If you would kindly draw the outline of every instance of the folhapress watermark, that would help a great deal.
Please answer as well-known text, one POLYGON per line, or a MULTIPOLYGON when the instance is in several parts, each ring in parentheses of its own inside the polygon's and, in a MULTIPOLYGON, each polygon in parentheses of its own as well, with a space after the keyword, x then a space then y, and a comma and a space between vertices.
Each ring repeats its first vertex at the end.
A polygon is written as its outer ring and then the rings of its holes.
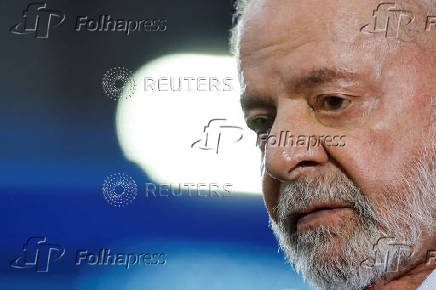
MULTIPOLYGON (((127 36, 137 33, 145 32, 154 33, 167 31, 167 19, 162 18, 150 17, 133 18, 129 17, 115 17, 109 14, 103 14, 95 16, 82 16, 70 17, 76 20, 71 24, 74 32, 91 32, 102 33, 109 32, 122 33, 127 36)), ((20 35, 27 34, 32 34, 37 38, 47 39, 52 28, 58 27, 65 22, 66 17, 66 13, 58 10, 48 8, 47 2, 32 2, 26 6, 23 11, 21 21, 10 28, 11 33, 20 35)))
POLYGON ((48 272, 50 263, 55 262, 59 260, 63 257, 65 253, 65 249, 61 245, 48 243, 46 236, 32 236, 24 243, 22 248, 23 252, 22 255, 14 259, 10 262, 10 267, 20 269, 33 268, 35 272, 48 272))
POLYGON ((167 19, 113 19, 111 15, 99 15, 98 17, 82 16, 77 16, 76 20, 75 31, 102 32, 122 32, 128 35, 134 32, 163 32, 167 30, 167 19))
POLYGON ((330 147, 342 147, 346 146, 345 137, 347 136, 343 135, 294 135, 289 131, 281 131, 279 136, 273 134, 267 133, 257 133, 256 146, 265 147, 263 146, 271 147, 278 146, 276 147, 297 146, 303 146, 308 150, 313 147, 324 145, 330 147))
POLYGON ((362 273, 363 274, 368 270, 372 271, 374 267, 386 273, 397 272, 401 270, 400 267, 404 261, 410 258, 414 254, 412 246, 408 244, 401 242, 396 241, 394 237, 382 237, 374 244, 373 249, 373 255, 369 257, 362 261, 360 265, 362 273))
MULTIPOLYGON (((406 262, 415 256, 414 248, 409 244, 397 241, 392 237, 381 237, 373 246, 373 252, 372 256, 367 258, 361 262, 360 267, 361 274, 363 275, 374 270, 387 273, 393 273, 405 270, 401 267, 408 263, 406 262)), ((436 265, 436 250, 432 249, 427 251, 420 263, 428 265, 436 265)))
MULTIPOLYGON (((123 266, 127 271, 131 266, 141 265, 145 266, 152 265, 166 265, 168 254, 160 251, 149 251, 141 250, 138 254, 129 250, 129 253, 115 252, 108 248, 102 248, 96 251, 85 249, 81 249, 75 250, 74 261, 70 261, 71 265, 80 266, 86 265, 93 266, 123 266)), ((50 264, 57 263, 65 255, 66 251, 64 247, 58 244, 54 244, 48 243, 46 236, 32 236, 24 243, 22 255, 14 259, 10 263, 10 267, 17 269, 25 269, 32 268, 37 272, 48 272, 50 264)))
POLYGON ((35 38, 48 38, 49 36, 50 29, 60 26, 64 22, 66 15, 60 11, 47 8, 47 3, 34 2, 27 5, 22 14, 22 20, 10 28, 11 33, 20 35, 27 34, 33 34, 35 38))
POLYGON ((106 248, 101 248, 103 249, 99 249, 98 253, 89 251, 90 250, 82 249, 76 251, 75 260, 75 265, 105 266, 110 265, 123 266, 128 270, 131 266, 142 265, 162 265, 166 264, 167 260, 167 253, 155 253, 151 252, 141 253, 112 253, 110 249, 106 248))
POLYGON ((426 254, 426 264, 429 265, 436 265, 436 250, 428 250, 426 254))
POLYGON ((212 151, 218 154, 219 152, 221 142, 226 145, 235 144, 241 141, 243 137, 242 131, 245 130, 241 127, 228 123, 227 119, 223 118, 216 118, 209 120, 203 129, 203 137, 195 141, 191 144, 191 148, 193 148, 201 150, 212 151))
POLYGON ((365 24, 360 29, 361 32, 371 34, 382 34, 386 37, 399 38, 409 41, 413 40, 417 36, 414 32, 419 30, 428 32, 432 31, 432 27, 436 27, 435 1, 432 2, 431 11, 427 11, 427 14, 424 19, 415 16, 414 11, 402 8, 397 3, 397 1, 390 1, 388 2, 381 2, 373 11, 372 15, 373 19, 372 23, 365 24))

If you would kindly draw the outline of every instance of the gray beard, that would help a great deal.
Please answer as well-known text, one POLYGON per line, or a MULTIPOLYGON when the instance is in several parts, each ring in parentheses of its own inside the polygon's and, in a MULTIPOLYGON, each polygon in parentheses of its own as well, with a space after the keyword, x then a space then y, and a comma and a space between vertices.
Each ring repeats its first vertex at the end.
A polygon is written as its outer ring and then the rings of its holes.
POLYGON ((374 255, 374 247, 377 243, 378 252, 383 254, 392 249, 392 243, 379 243, 380 239, 389 238, 396 244, 413 246, 413 253, 419 252, 422 248, 422 235, 432 235, 434 230, 436 206, 435 149, 431 149, 425 149, 420 159, 412 164, 407 177, 402 178, 400 186, 387 186, 383 193, 376 195, 380 199, 376 206, 372 206, 363 193, 339 168, 335 175, 329 177, 321 176, 315 179, 300 178, 283 186, 280 190, 280 199, 275 209, 278 217, 278 224, 270 216, 270 225, 287 259, 303 277, 315 286, 324 289, 362 289, 394 268, 410 261, 411 255, 403 255, 398 251, 395 256, 385 261, 382 266, 369 263, 374 255), (306 207, 316 201, 331 201, 346 202, 353 205, 355 213, 343 227, 332 227, 320 226, 302 233, 297 233, 295 225, 291 225, 288 219, 290 213, 306 207))

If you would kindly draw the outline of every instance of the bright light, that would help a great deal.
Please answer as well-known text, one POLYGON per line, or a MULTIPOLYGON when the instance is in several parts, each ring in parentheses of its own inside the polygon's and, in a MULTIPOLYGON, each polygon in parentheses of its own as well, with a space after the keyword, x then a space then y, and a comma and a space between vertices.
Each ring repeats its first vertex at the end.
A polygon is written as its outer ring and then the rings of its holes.
POLYGON ((186 54, 175 54, 161 57, 141 67, 134 75, 136 86, 136 93, 130 98, 122 98, 117 105, 116 125, 119 142, 126 158, 136 163, 154 180, 159 183, 181 184, 188 183, 216 183, 221 186, 226 183, 232 183, 231 192, 261 193, 260 170, 260 152, 256 145, 256 135, 246 127, 239 101, 239 87, 235 60, 229 56, 186 54), (212 119, 227 119, 212 121, 206 130, 209 134, 207 145, 204 129, 212 119), (157 81, 164 76, 169 79, 161 80, 159 92, 157 81), (170 89, 169 78, 173 82, 173 90, 170 89), (238 140, 242 133, 242 139, 238 140))

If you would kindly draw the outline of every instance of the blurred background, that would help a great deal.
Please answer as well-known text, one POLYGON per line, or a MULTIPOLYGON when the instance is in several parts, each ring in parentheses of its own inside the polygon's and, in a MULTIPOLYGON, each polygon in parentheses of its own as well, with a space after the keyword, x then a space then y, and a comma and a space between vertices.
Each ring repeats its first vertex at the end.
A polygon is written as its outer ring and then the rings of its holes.
MULTIPOLYGON (((309 289, 306 283, 286 264, 268 225, 268 218, 259 189, 259 158, 252 134, 247 131, 238 107, 238 89, 236 70, 228 48, 229 31, 232 25, 233 1, 175 0, 149 1, 130 0, 82 1, 53 0, 45 2, 47 8, 65 13, 64 23, 50 28, 48 38, 36 38, 35 33, 15 34, 9 30, 23 20, 23 11, 32 1, 0 1, 1 72, 2 92, 0 111, 0 212, 3 228, 0 244, 0 289, 309 289), (143 81, 148 75, 154 78, 175 76, 233 79, 231 91, 190 92, 186 91, 166 93, 145 91, 143 81), (165 19, 166 31, 143 32, 75 31, 77 16, 86 16, 97 19, 101 15, 109 15, 114 19, 165 19), (133 265, 128 269, 121 265, 75 265, 77 250, 84 249, 95 254, 105 247, 115 253, 165 253, 165 265, 133 265), (145 193, 146 183, 160 184, 203 183, 231 184, 231 196, 189 196, 185 189, 182 196, 147 197, 145 193), (131 203, 116 207, 102 192, 118 172, 137 185, 135 198, 131 203), (107 95, 102 87, 102 79, 107 72, 116 67, 128 68, 135 83, 135 90, 124 87, 118 101, 107 95), (207 126, 211 120, 221 118, 229 128, 241 130, 242 140, 221 137, 220 149, 205 143, 207 126), (31 255, 39 257, 38 264, 50 259, 48 272, 37 272, 31 264, 31 255), (37 236, 47 239, 39 247, 23 246, 28 239, 37 236), (66 249, 64 256, 57 260, 58 250, 53 250, 47 257, 47 243, 66 249)), ((44 26, 43 14, 41 10, 39 24, 44 26)), ((31 14, 28 10, 27 18, 30 26, 31 14)))

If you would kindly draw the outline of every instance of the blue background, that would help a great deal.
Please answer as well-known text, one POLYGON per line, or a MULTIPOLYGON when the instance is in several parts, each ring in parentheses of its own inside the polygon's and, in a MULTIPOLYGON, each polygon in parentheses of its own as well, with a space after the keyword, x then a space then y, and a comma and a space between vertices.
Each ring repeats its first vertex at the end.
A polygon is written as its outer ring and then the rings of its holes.
POLYGON ((22 11, 29 2, 7 0, 0 3, 1 73, 0 137, 0 219, 2 223, 2 237, 0 241, 0 289, 10 290, 23 289, 293 289, 308 289, 307 285, 286 263, 268 226, 268 219, 261 196, 236 195, 225 198, 145 198, 144 184, 151 181, 142 170, 125 159, 120 150, 114 128, 115 102, 104 96, 100 86, 101 78, 105 71, 116 66, 124 66, 134 70, 159 55, 178 52, 198 52, 223 53, 227 51, 228 30, 231 26, 232 1, 190 0, 138 1, 48 1, 48 8, 64 11, 67 15, 65 23, 51 31, 48 39, 36 39, 31 35, 13 35, 7 30, 20 21, 22 11), (73 32, 76 15, 96 16, 109 13, 115 18, 137 18, 156 17, 168 19, 168 31, 160 34, 138 33, 127 36, 122 33, 109 33, 73 32), (101 248, 110 248, 112 252, 132 253, 163 252, 167 254, 167 264, 155 266, 136 265, 127 270, 122 266, 74 265, 75 251, 82 248, 96 253, 101 248), (22 254, 21 246, 30 236, 46 236, 49 243, 59 244, 66 248, 65 257, 50 264, 49 273, 37 273, 32 269, 13 269, 8 264, 22 254), (132 177, 138 185, 138 196, 132 205, 122 208, 111 207, 103 198, 101 188, 106 176, 116 172, 123 172, 132 177))

